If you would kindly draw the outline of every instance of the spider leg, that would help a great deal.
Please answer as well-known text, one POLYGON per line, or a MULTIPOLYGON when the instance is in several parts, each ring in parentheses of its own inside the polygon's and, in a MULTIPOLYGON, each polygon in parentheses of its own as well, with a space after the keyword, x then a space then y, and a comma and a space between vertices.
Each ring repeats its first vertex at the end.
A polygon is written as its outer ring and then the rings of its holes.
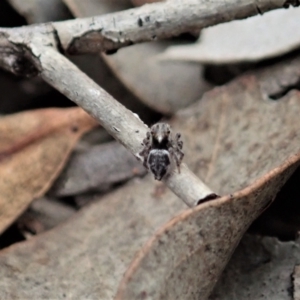
POLYGON ((177 133, 175 137, 175 143, 174 147, 177 155, 178 155, 178 158, 180 162, 180 164, 184 156, 184 152, 182 150, 183 146, 183 142, 184 141, 180 140, 181 134, 179 133, 177 133))
POLYGON ((180 167, 181 161, 176 154, 175 150, 173 149, 175 148, 170 147, 168 150, 173 159, 175 160, 178 171, 179 174, 180 172, 180 167))
POLYGON ((150 137, 150 132, 147 132, 146 137, 146 139, 145 137, 142 144, 144 147, 139 153, 139 155, 143 157, 143 166, 148 169, 147 162, 148 156, 150 152, 151 148, 150 137))
POLYGON ((175 146, 176 146, 181 149, 182 149, 183 145, 183 141, 180 140, 181 136, 180 132, 179 134, 178 132, 175 136, 175 146))

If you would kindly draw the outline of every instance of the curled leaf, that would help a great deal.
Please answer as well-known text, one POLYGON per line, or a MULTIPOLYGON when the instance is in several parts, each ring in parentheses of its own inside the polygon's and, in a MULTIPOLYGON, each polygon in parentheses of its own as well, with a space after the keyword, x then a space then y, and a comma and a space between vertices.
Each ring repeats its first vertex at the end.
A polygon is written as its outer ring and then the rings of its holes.
POLYGON ((278 191, 300 163, 300 154, 290 159, 283 165, 265 176, 247 188, 231 195, 205 203, 192 210, 187 211, 172 220, 162 228, 158 232, 141 250, 127 271, 119 289, 116 300, 143 299, 179 299, 184 295, 185 299, 207 299, 243 234, 251 223, 272 201, 278 191))

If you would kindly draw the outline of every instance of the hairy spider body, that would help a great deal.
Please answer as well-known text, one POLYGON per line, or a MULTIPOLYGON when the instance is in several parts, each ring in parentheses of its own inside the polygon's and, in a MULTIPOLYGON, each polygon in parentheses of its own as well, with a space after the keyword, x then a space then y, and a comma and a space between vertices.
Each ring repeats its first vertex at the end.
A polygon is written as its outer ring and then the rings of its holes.
POLYGON ((172 139, 171 130, 169 125, 165 123, 157 123, 151 127, 151 132, 147 132, 146 138, 143 141, 144 149, 138 154, 143 157, 143 165, 153 173, 156 180, 160 180, 167 174, 171 172, 172 166, 172 162, 175 161, 180 174, 180 165, 184 155, 182 151, 183 143, 180 139, 180 134, 176 133, 175 140, 172 139))
POLYGON ((166 150, 155 149, 151 150, 148 156, 147 162, 147 166, 154 175, 155 179, 157 180, 161 180, 166 173, 168 173, 169 169, 171 165, 171 161, 169 152, 166 150))

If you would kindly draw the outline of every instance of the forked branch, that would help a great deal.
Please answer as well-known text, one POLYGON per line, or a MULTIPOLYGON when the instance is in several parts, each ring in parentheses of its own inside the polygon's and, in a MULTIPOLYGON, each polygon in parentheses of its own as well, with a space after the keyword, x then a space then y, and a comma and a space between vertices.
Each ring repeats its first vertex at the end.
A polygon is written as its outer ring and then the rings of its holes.
MULTIPOLYGON (((160 38, 166 38, 188 31, 235 19, 241 19, 259 13, 289 5, 299 5, 299 1, 283 0, 245 0, 241 1, 231 0, 225 1, 173 0, 162 3, 156 3, 138 8, 98 17, 45 24, 12 29, 0 29, 0 66, 16 74, 29 76, 39 74, 46 81, 97 119, 106 130, 136 156, 141 149, 141 143, 146 134, 148 128, 138 117, 128 110, 81 71, 59 52, 72 54, 91 53, 96 53, 100 51, 112 51, 124 46, 160 38)), ((181 168, 181 173, 176 172, 166 180, 166 183, 174 193, 190 206, 195 206, 199 201, 215 196, 213 192, 183 164, 181 168)))

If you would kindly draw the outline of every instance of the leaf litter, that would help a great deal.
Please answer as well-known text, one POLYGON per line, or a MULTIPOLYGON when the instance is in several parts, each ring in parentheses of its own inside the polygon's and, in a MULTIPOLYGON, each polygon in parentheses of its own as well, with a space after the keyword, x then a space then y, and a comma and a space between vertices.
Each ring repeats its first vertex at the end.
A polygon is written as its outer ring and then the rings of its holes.
POLYGON ((179 113, 172 121, 173 129, 182 131, 186 152, 185 162, 218 193, 228 195, 216 200, 202 204, 194 209, 187 209, 179 199, 167 189, 161 191, 159 198, 154 195, 160 183, 155 183, 150 176, 140 179, 136 179, 81 210, 71 220, 52 230, 22 243, 13 245, 0 253, 1 296, 20 298, 35 298, 40 297, 61 299, 65 297, 97 299, 113 299, 119 288, 118 299, 151 299, 173 299, 185 293, 187 299, 205 299, 210 293, 244 232, 252 222, 270 203, 278 191, 298 166, 300 153, 298 126, 300 109, 299 92, 292 89, 277 101, 268 99, 267 86, 274 84, 274 78, 285 78, 288 69, 283 67, 297 68, 300 60, 296 58, 276 66, 257 71, 239 78, 226 86, 214 89, 195 105, 179 113), (125 271, 126 276, 118 287, 125 271), (146 242, 144 248, 136 254, 146 242))

